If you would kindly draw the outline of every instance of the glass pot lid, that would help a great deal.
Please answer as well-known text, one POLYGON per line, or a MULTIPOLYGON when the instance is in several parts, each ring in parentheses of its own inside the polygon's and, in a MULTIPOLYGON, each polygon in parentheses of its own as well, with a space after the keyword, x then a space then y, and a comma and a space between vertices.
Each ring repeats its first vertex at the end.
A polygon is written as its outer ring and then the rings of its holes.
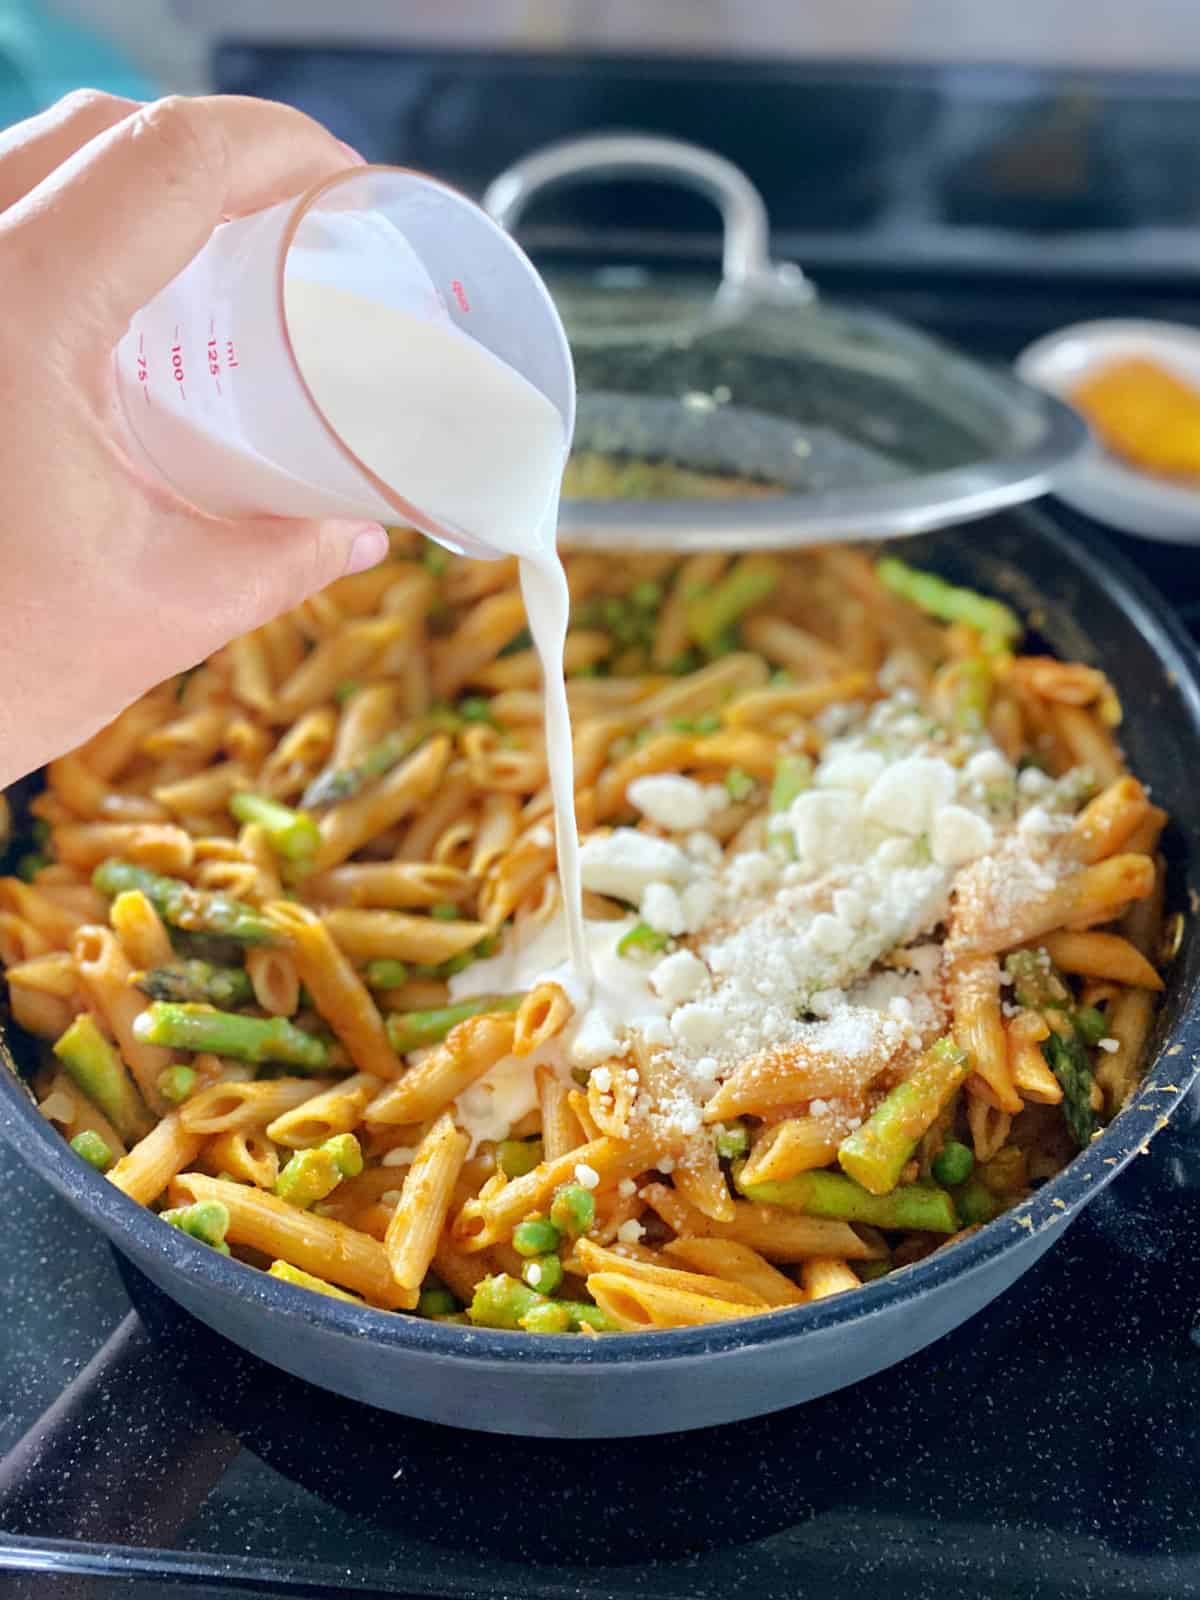
POLYGON ((1005 374, 993 372, 903 323, 872 312, 823 302, 798 266, 769 260, 767 211, 758 192, 736 165, 699 147, 646 135, 602 135, 555 144, 518 163, 492 183, 483 204, 511 230, 537 195, 573 183, 633 177, 679 183, 709 197, 723 214, 724 242, 720 281, 710 288, 693 279, 627 268, 546 276, 570 337, 579 392, 573 456, 566 480, 560 525, 563 540, 576 547, 671 543, 681 549, 793 545, 806 542, 901 536, 973 518, 1043 493, 1088 439, 1086 426, 1069 407, 1005 374))

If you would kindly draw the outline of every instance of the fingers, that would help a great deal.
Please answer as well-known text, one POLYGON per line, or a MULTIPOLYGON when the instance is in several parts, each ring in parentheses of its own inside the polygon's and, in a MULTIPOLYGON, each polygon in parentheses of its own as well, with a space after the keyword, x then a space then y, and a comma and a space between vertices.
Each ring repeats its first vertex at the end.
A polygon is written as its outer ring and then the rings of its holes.
POLYGON ((303 113, 279 104, 238 97, 169 98, 142 108, 91 140, 0 220, 0 235, 9 234, 25 263, 36 262, 42 292, 55 304, 93 315, 114 343, 124 331, 130 318, 193 258, 222 218, 254 211, 296 194, 353 164, 342 144, 303 113))
POLYGON ((55 169, 90 141, 139 109, 140 103, 94 90, 82 89, 69 94, 42 113, 12 126, 0 136, 0 211, 8 208, 49 176, 55 169))

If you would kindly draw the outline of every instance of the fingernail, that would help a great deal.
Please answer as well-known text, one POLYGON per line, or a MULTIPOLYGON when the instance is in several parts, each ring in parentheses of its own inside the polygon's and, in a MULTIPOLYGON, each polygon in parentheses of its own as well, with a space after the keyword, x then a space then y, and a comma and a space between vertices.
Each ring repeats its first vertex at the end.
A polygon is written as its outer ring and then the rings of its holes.
POLYGON ((368 164, 367 159, 351 145, 341 140, 337 140, 337 142, 346 154, 353 164, 364 165, 368 164))
POLYGON ((383 527, 377 524, 367 524, 355 536, 351 545, 344 575, 349 576, 369 569, 379 564, 389 553, 389 539, 383 527))

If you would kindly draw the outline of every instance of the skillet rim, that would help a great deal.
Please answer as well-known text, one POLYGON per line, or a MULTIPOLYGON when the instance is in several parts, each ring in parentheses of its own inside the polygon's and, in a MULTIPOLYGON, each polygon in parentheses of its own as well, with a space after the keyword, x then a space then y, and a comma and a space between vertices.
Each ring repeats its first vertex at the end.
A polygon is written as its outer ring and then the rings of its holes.
MULTIPOLYGON (((436 1361, 483 1366, 517 1364, 529 1370, 684 1362, 787 1343, 810 1334, 825 1333, 916 1300, 925 1292, 986 1270, 1010 1250, 1053 1227, 1061 1228, 1147 1146, 1187 1095, 1200 1069, 1200 1007, 1194 1003, 1182 1014, 1130 1101, 1097 1138, 1030 1198, 962 1241, 845 1295, 760 1316, 705 1327, 641 1332, 634 1337, 584 1339, 576 1335, 541 1335, 449 1325, 349 1304, 299 1288, 197 1245, 122 1193, 70 1152, 70 1147, 36 1110, 0 1031, 0 1137, 84 1217, 97 1222, 117 1249, 128 1232, 142 1251, 160 1257, 165 1269, 186 1275, 220 1296, 258 1304, 284 1334, 288 1323, 297 1319, 334 1338, 366 1339, 436 1361)), ((1104 592, 1143 635, 1164 671, 1194 734, 1200 734, 1200 656, 1184 625, 1150 583, 1103 536, 1091 535, 1091 548, 1031 507, 1021 518, 1056 554, 1104 592)))

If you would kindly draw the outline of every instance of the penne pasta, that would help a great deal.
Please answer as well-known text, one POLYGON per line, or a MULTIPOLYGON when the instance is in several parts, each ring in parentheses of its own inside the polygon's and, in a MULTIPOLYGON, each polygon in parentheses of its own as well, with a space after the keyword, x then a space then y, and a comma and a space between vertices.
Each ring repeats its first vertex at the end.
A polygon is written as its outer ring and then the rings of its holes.
POLYGON ((328 923, 298 903, 279 901, 266 908, 267 921, 288 941, 288 948, 297 976, 311 994, 314 1006, 343 1044, 352 1061, 361 1071, 382 1078, 398 1078, 402 1064, 389 1042, 382 1020, 367 987, 337 944, 328 923))
POLYGON ((177 1112, 171 1112, 129 1150, 107 1173, 108 1180, 131 1199, 143 1205, 150 1205, 160 1197, 177 1174, 195 1160, 203 1143, 202 1137, 184 1127, 177 1112))
POLYGON ((664 1254, 673 1260, 679 1260, 694 1271, 735 1283, 754 1293, 768 1306, 773 1308, 803 1303, 804 1295, 795 1283, 749 1246, 729 1239, 691 1237, 672 1240, 664 1246, 664 1254))
POLYGON ((321 1143, 327 1138, 352 1131, 362 1120, 365 1106, 381 1086, 381 1079, 366 1073, 356 1073, 306 1100, 285 1110, 268 1123, 265 1130, 268 1139, 294 1149, 303 1148, 321 1143))
POLYGON ((191 1131, 203 1134, 214 1134, 241 1129, 265 1127, 284 1113, 324 1093, 331 1086, 327 1080, 315 1079, 278 1078, 255 1081, 223 1080, 197 1092, 181 1108, 180 1115, 183 1125, 191 1131))
MULTIPOLYGON (((1181 925, 1158 850, 1167 815, 1123 764, 1118 694, 1098 667, 1027 652, 1011 607, 884 554, 839 546, 786 553, 572 552, 564 562, 572 609, 564 654, 588 962, 564 962, 570 874, 561 881, 541 681, 514 559, 479 564, 394 528, 387 561, 337 582, 145 697, 47 770, 45 790, 27 802, 37 833, 0 883, 0 952, 12 1016, 47 1062, 33 1077, 40 1112, 68 1137, 94 1132, 118 1158, 112 1180, 146 1205, 220 1200, 232 1253, 310 1291, 390 1310, 532 1331, 699 1327, 854 1290, 867 1275, 916 1262, 1058 1171, 1135 1089, 1181 925)), ((590 450, 570 468, 583 483, 633 488, 683 469, 611 461, 590 450)), ((705 476, 705 493, 768 493, 768 485, 705 476)))
POLYGON ((398 1081, 389 1085, 365 1107, 364 1120, 372 1124, 409 1124, 436 1116, 465 1089, 482 1077, 513 1050, 516 1020, 510 1013, 484 1014, 460 1022, 418 1065, 410 1067, 398 1081))
POLYGON ((805 1295, 810 1302, 858 1288, 861 1282, 846 1261, 833 1258, 814 1258, 804 1262, 801 1269, 801 1279, 805 1295))
POLYGON ((456 1128, 450 1115, 444 1113, 424 1137, 405 1178, 400 1197, 388 1225, 384 1243, 397 1292, 397 1303, 410 1308, 415 1306, 422 1283, 434 1257, 447 1215, 454 1185, 470 1144, 470 1138, 456 1128))
POLYGON ((1055 965, 1064 973, 1105 980, 1124 985, 1159 991, 1163 986, 1162 979, 1142 953, 1126 939, 1111 933, 1092 931, 1074 931, 1063 929, 1046 935, 1043 944, 1055 965))
POLYGON ((131 986, 133 970, 112 930, 95 927, 82 927, 72 942, 72 954, 82 990, 93 1010, 102 1018, 148 1107, 158 1115, 167 1111, 167 1103, 158 1087, 158 1079, 171 1062, 171 1052, 166 1048, 141 1042, 133 1031, 134 1020, 145 1008, 145 998, 131 986))
POLYGON ((379 1242, 341 1223, 293 1207, 250 1186, 186 1171, 174 1180, 169 1194, 173 1205, 207 1199, 220 1201, 229 1213, 227 1241, 278 1258, 386 1307, 398 1304, 385 1249, 379 1242))
POLYGON ((141 890, 129 890, 114 897, 109 913, 109 919, 128 963, 135 969, 146 969, 168 965, 173 959, 173 951, 167 931, 152 904, 141 890))
POLYGON ((325 872, 346 860, 377 834, 381 833, 408 815, 430 796, 442 775, 450 754, 450 742, 443 737, 429 740, 400 765, 363 793, 332 807, 320 820, 321 842, 314 865, 316 872, 325 872))

